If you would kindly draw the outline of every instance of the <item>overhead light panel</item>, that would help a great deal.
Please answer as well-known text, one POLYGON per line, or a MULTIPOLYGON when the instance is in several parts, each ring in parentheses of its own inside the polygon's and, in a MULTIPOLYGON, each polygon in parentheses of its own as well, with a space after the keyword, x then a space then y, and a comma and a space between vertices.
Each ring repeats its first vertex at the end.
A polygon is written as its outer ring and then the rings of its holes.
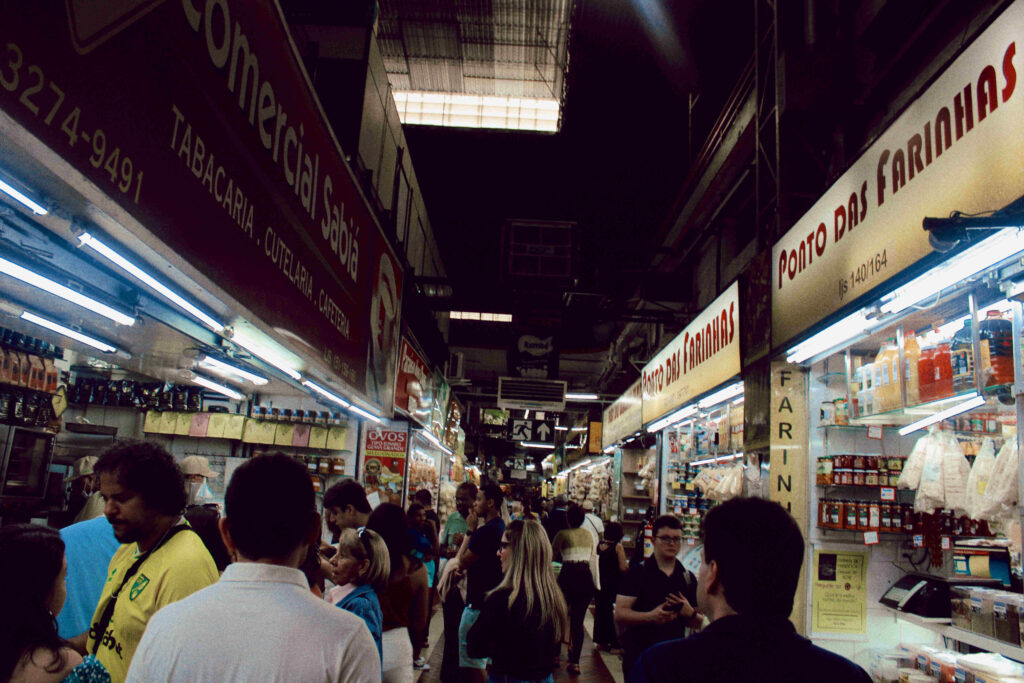
POLYGON ((594 393, 565 393, 565 400, 585 401, 598 400, 598 395, 594 393))
POLYGON ((568 431, 568 426, 557 425, 553 428, 557 431, 568 431))
POLYGON ((985 404, 986 400, 975 391, 971 394, 965 395, 964 401, 899 429, 899 435, 904 436, 941 421, 955 416, 968 411, 985 404))
POLYGON ((328 400, 335 403, 343 408, 348 408, 352 405, 346 400, 315 383, 309 380, 303 380, 302 384, 328 400))
POLYGON ((199 366, 211 371, 224 375, 230 378, 236 378, 243 381, 248 381, 259 386, 266 385, 269 381, 267 378, 209 356, 206 356, 197 362, 199 366))
POLYGON ((519 443, 519 445, 526 448, 537 448, 552 449, 554 445, 550 444, 524 441, 519 443))
POLYGON ((698 407, 702 409, 706 409, 733 398, 742 394, 744 390, 744 383, 741 381, 716 392, 699 401, 698 407))
POLYGON ((587 427, 574 427, 570 430, 573 432, 587 432, 589 428, 587 427))
POLYGON ((652 433, 660 430, 669 425, 696 414, 699 410, 697 405, 689 405, 665 417, 650 423, 646 428, 647 431, 652 433))
POLYGON ((853 339, 867 332, 871 326, 868 321, 865 311, 861 310, 854 313, 808 338, 787 351, 787 363, 801 363, 828 350, 845 346, 853 339))
POLYGON ((743 457, 743 452, 738 453, 713 457, 691 462, 689 464, 692 466, 696 466, 726 461, 743 457))
POLYGON ((602 451, 606 454, 612 454, 616 450, 616 446, 613 445, 606 448, 602 451))
POLYGON ((117 348, 107 343, 95 338, 48 319, 42 317, 28 311, 24 311, 20 317, 24 320, 51 330, 71 339, 78 341, 106 353, 115 353, 117 348))
POLYGON ((135 318, 104 304, 10 261, 0 258, 0 272, 66 300, 112 320, 119 324, 130 326, 134 324, 135 318))
POLYGON ((301 373, 295 368, 293 363, 285 359, 283 355, 272 349, 266 344, 258 340, 243 329, 236 329, 230 337, 231 341, 235 343, 270 365, 280 370, 293 379, 301 380, 301 373))
POLYGON ((107 259, 132 276, 145 284, 171 302, 194 317, 214 331, 220 333, 224 328, 224 324, 216 320, 170 289, 93 235, 85 231, 78 238, 81 244, 90 248, 107 259))
MULTIPOLYGON (((367 411, 355 405, 350 405, 348 410, 376 423, 381 423, 382 418, 367 411)), ((444 448, 443 446, 440 447, 444 448)))
POLYGON ((227 386, 214 381, 201 375, 194 375, 191 380, 195 384, 202 386, 210 390, 235 400, 243 400, 245 396, 227 386))
POLYGON ((49 211, 40 204, 35 201, 28 196, 2 180, 0 180, 0 191, 1 191, 17 201, 37 215, 46 215, 49 211))

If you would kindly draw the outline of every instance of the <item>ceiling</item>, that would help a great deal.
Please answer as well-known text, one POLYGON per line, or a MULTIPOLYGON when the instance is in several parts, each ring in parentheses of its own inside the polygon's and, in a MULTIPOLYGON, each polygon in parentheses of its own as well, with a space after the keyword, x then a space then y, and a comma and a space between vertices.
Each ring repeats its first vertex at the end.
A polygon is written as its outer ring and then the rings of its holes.
POLYGON ((702 134, 690 132, 691 102, 700 100, 704 111, 716 110, 749 56, 751 2, 747 0, 704 1, 640 0, 577 0, 573 2, 419 2, 411 0, 381 0, 379 30, 393 87, 475 93, 483 91, 525 94, 547 86, 557 94, 557 77, 549 74, 558 53, 541 50, 542 44, 562 45, 554 26, 565 16, 570 16, 560 132, 553 134, 406 125, 404 131, 454 295, 437 310, 504 311, 515 315, 514 325, 450 321, 449 348, 465 354, 465 380, 456 390, 463 398, 496 394, 496 377, 508 374, 508 350, 520 334, 556 335, 560 355, 557 376, 575 389, 620 394, 639 374, 634 366, 609 377, 611 347, 628 321, 637 319, 641 301, 658 302, 639 319, 662 323, 673 333, 685 324, 692 295, 689 276, 650 272, 655 238, 683 184, 702 134), (503 268, 509 254, 502 227, 516 219, 573 223, 570 275, 562 278, 513 277, 503 268), (514 89, 500 81, 467 77, 471 73, 529 74, 545 74, 514 89))

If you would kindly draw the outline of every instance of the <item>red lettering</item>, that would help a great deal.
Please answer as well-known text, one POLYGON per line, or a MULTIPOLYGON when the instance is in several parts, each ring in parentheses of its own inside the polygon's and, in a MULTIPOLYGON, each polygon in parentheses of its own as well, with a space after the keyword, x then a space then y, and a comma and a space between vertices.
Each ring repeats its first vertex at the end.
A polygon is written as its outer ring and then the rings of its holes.
POLYGON ((884 203, 884 196, 886 185, 884 170, 890 156, 890 151, 886 149, 882 151, 878 161, 876 170, 877 190, 877 205, 880 206, 884 203))
POLYGON ((953 142, 951 128, 951 113, 947 107, 942 107, 937 114, 935 124, 935 155, 937 159, 946 150, 950 148, 953 142))
POLYGON ((838 243, 844 235, 846 227, 846 209, 841 205, 834 210, 834 242, 838 243))
POLYGON ((892 191, 895 196, 900 188, 906 184, 905 163, 905 158, 902 149, 897 149, 893 155, 891 168, 892 182, 892 191))
POLYGON ((815 249, 818 256, 821 257, 825 249, 827 241, 827 230, 824 223, 820 223, 815 234, 815 249))
POLYGON ((915 134, 908 140, 907 147, 907 156, 909 179, 913 180, 916 172, 924 171, 924 165, 921 157, 921 153, 923 144, 920 134, 915 134))
POLYGON ((1016 71, 1013 63, 1013 59, 1015 55, 1015 41, 1008 46, 1004 55, 1003 64, 1003 73, 1006 80, 1006 85, 1002 91, 1002 101, 1005 103, 1012 95, 1015 88, 1016 78, 1016 71))
POLYGON ((998 105, 998 91, 995 68, 991 65, 987 65, 982 71, 979 77, 977 89, 978 119, 979 123, 984 120, 988 113, 995 110, 998 105))

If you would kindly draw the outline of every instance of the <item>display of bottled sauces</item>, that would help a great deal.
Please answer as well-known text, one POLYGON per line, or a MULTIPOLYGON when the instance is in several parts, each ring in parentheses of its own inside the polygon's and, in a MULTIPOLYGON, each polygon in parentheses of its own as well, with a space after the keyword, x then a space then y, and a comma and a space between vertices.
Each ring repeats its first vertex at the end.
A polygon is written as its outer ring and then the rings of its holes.
MULTIPOLYGON (((882 343, 874 359, 855 357, 850 395, 855 404, 855 415, 867 415, 899 409, 903 404, 901 382, 906 392, 906 406, 938 400, 975 388, 975 366, 972 319, 968 317, 950 339, 939 339, 922 347, 918 337, 910 333, 904 341, 903 368, 901 372, 899 352, 894 338, 882 343)), ((1012 384, 1013 380, 1012 323, 993 309, 978 325, 981 385, 987 387, 1012 384)))
POLYGON ((846 486, 869 486, 874 487, 895 486, 902 472, 906 457, 856 454, 838 455, 821 456, 817 458, 817 484, 823 486, 837 485, 846 486))
MULTIPOLYGON (((877 531, 912 534, 922 532, 925 526, 920 513, 915 512, 912 502, 854 500, 834 498, 819 498, 818 503, 817 527, 821 528, 854 531, 877 531)), ((987 536, 991 534, 987 524, 964 516, 957 517, 951 510, 942 510, 940 517, 940 534, 951 536, 987 536)))

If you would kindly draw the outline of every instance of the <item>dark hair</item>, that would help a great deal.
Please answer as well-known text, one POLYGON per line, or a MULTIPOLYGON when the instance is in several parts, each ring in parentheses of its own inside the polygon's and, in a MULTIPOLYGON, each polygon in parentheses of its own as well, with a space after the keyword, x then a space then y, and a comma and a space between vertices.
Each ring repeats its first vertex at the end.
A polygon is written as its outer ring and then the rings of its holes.
POLYGON ((566 514, 568 523, 570 528, 576 528, 580 527, 585 519, 585 513, 581 507, 574 502, 573 502, 568 505, 566 514))
POLYGON ((467 481, 462 483, 457 487, 457 491, 468 491, 471 495, 474 500, 478 492, 477 486, 471 482, 467 481))
POLYGON ((274 454, 258 456, 241 465, 233 474, 225 495, 225 513, 231 538, 241 554, 250 559, 283 558, 306 540, 317 518, 313 485, 306 468, 296 460, 278 451, 274 454))
POLYGON ((418 512, 425 512, 424 506, 418 502, 415 502, 410 504, 406 512, 407 522, 411 525, 414 514, 418 512))
POLYGON ((0 621, 0 680, 8 681, 19 661, 38 648, 46 648, 54 658, 45 670, 50 673, 55 673, 65 666, 65 658, 60 649, 67 644, 58 634, 54 618, 49 612, 47 601, 63 565, 64 544, 57 531, 39 525, 20 524, 0 528, 0 605, 3 605, 0 621))
POLYGON ((604 526, 604 540, 615 543, 621 541, 624 535, 623 529, 622 525, 616 522, 607 522, 604 526))
POLYGON ((656 537, 662 528, 666 528, 674 530, 682 530, 682 525, 679 519, 672 515, 663 515, 654 520, 652 531, 652 535, 656 537))
POLYGON ((432 505, 432 497, 431 492, 427 489, 421 489, 416 491, 414 495, 414 499, 425 507, 432 505))
POLYGON ((325 509, 337 508, 343 511, 347 506, 352 505, 359 513, 370 513, 372 509, 367 499, 366 493, 363 487, 353 480, 345 480, 330 487, 325 493, 323 499, 323 505, 325 509))
POLYGON ((179 515, 187 505, 183 474, 171 454, 159 444, 148 441, 121 441, 104 452, 94 466, 94 474, 99 475, 105 473, 113 474, 124 488, 138 493, 148 507, 166 515, 179 515))
POLYGON ((307 550, 306 556, 299 568, 303 573, 311 589, 315 587, 319 589, 322 593, 325 588, 325 578, 320 566, 320 555, 316 546, 310 545, 307 550))
POLYGON ((406 557, 413 561, 415 567, 418 561, 411 557, 410 553, 412 548, 405 514, 399 505, 388 503, 383 503, 374 509, 366 523, 366 528, 374 531, 382 537, 389 551, 390 573, 393 578, 404 571, 404 564, 401 558, 406 557))
POLYGON ((482 486, 480 489, 483 493, 486 499, 491 500, 496 508, 500 507, 504 499, 504 494, 500 487, 496 484, 490 483, 482 486))
POLYGON ((717 562, 717 575, 729 605, 740 614, 788 617, 791 613, 804 552, 804 541, 799 528, 791 516, 777 503, 757 498, 735 498, 710 509, 703 523, 702 537, 705 562, 717 562))

